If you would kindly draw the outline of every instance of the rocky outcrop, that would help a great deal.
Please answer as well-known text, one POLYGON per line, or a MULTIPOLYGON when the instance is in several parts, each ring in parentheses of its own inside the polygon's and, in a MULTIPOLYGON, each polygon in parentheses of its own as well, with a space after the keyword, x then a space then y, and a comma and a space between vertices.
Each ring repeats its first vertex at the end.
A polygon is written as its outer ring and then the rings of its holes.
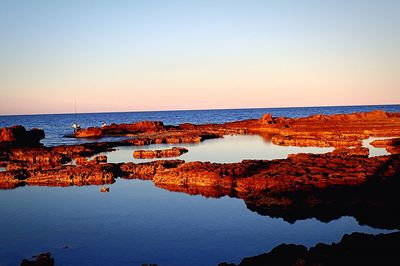
POLYGON ((140 158, 138 159, 149 158, 160 158, 177 157, 181 156, 183 154, 188 152, 189 151, 185 148, 179 147, 173 147, 173 148, 161 150, 135 150, 133 154, 134 158, 140 158))
POLYGON ((16 125, 16 126, 0 128, 0 146, 7 147, 21 147, 28 146, 30 147, 41 146, 40 140, 45 137, 44 131, 40 129, 35 128, 27 131, 24 127, 20 125, 16 125))
POLYGON ((15 163, 21 163, 21 162, 40 165, 59 165, 70 161, 69 157, 56 151, 52 149, 41 147, 43 148, 38 148, 26 149, 20 148, 10 149, 8 161, 15 163))
POLYGON ((164 124, 159 121, 142 121, 129 124, 112 124, 108 126, 98 127, 90 127, 86 129, 80 129, 75 132, 74 136, 80 138, 96 138, 104 136, 115 135, 122 135, 142 133, 144 132, 149 133, 163 131, 165 130, 164 124))
POLYGON ((279 145, 333 147, 342 147, 361 146, 361 141, 370 136, 400 136, 400 113, 391 113, 377 110, 372 112, 345 114, 325 115, 317 115, 301 118, 274 117, 270 114, 265 114, 260 120, 248 120, 226 123, 222 126, 230 128, 244 128, 247 132, 272 135, 272 143, 279 145))
POLYGON ((220 164, 205 162, 189 162, 167 170, 162 172, 157 172, 153 178, 154 183, 159 184, 209 186, 215 186, 236 191, 242 193, 250 193, 256 191, 285 192, 290 191, 307 190, 315 188, 323 189, 331 186, 356 185, 363 183, 369 178, 373 178, 386 164, 394 164, 393 160, 399 161, 399 157, 380 157, 368 158, 364 156, 351 156, 345 157, 339 156, 332 153, 319 155, 309 154, 298 154, 287 159, 283 160, 262 161, 260 160, 247 160, 237 163, 220 164))
MULTIPOLYGON (((287 266, 312 265, 397 265, 400 258, 400 231, 395 233, 372 235, 360 233, 353 233, 350 235, 344 235, 342 239, 339 243, 325 244, 319 244, 308 249, 302 245, 286 244, 282 244, 276 247, 267 253, 260 255, 243 259, 238 265, 242 266, 273 265, 287 266)), ((229 263, 220 263, 219 266, 235 266, 235 264, 229 263)))
POLYGON ((175 168, 180 165, 186 163, 182 160, 162 160, 146 163, 142 163, 138 164, 132 163, 124 163, 119 165, 121 177, 128 179, 136 179, 151 180, 157 172, 162 172, 168 169, 175 168))
POLYGON ((75 166, 73 165, 67 165, 55 167, 49 169, 37 168, 30 170, 25 169, 9 170, 4 172, 0 172, 0 188, 10 188, 25 185, 54 186, 70 186, 75 185, 79 186, 96 184, 95 185, 107 184, 114 183, 116 175, 120 170, 111 164, 92 164, 90 165, 75 166))

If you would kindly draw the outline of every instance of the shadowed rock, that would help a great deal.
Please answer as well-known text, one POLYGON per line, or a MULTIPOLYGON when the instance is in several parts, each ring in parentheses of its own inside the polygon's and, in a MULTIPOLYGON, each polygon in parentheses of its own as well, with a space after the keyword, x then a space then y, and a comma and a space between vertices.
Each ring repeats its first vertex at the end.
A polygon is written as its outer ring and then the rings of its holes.
POLYGON ((0 146, 7 147, 11 146, 16 147, 30 147, 41 146, 40 140, 45 137, 44 131, 40 129, 35 128, 28 131, 21 125, 16 125, 16 126, 0 128, 0 146))
MULTIPOLYGON (((397 265, 400 260, 400 232, 395 233, 374 235, 359 233, 354 233, 350 235, 345 235, 339 243, 325 244, 319 244, 309 249, 301 245, 286 244, 282 244, 274 248, 270 252, 256 256, 243 259, 238 265, 243 266, 274 265, 281 266, 318 265, 322 266, 341 265, 397 265)), ((237 264, 221 263, 218 266, 234 266, 237 264)))
POLYGON ((23 266, 51 266, 55 265, 55 262, 53 258, 51 258, 51 253, 49 252, 45 253, 43 253, 36 256, 33 256, 33 260, 31 260, 23 259, 20 265, 23 266))

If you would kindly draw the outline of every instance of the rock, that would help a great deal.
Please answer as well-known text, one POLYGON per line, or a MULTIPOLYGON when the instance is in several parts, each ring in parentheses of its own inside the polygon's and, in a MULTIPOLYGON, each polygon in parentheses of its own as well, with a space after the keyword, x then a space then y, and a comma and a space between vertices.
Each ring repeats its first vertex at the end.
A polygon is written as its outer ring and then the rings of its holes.
POLYGON ((124 163, 119 165, 121 173, 120 173, 122 178, 131 179, 136 179, 151 180, 157 172, 161 172, 173 168, 175 168, 180 165, 186 163, 182 160, 160 160, 152 162, 136 164, 134 163, 124 163))
POLYGON ((103 132, 102 128, 90 127, 89 128, 77 130, 74 135, 75 137, 80 138, 98 138, 103 136, 103 132))
POLYGON ((106 163, 107 161, 107 156, 105 155, 97 155, 99 156, 95 156, 91 161, 91 162, 96 163, 106 163))
POLYGON ((174 147, 170 149, 158 150, 135 150, 133 154, 134 158, 158 158, 177 157, 188 152, 188 150, 184 148, 178 147, 174 147))
POLYGON ((157 132, 165 130, 164 124, 160 121, 142 121, 129 124, 116 124, 114 123, 108 126, 96 127, 92 127, 85 129, 80 129, 73 135, 78 138, 87 138, 89 137, 93 138, 103 137, 101 136, 120 135, 133 134, 142 133, 147 132, 145 133, 157 132))
POLYGON ((28 131, 21 125, 18 125, 10 127, 5 127, 0 129, 0 145, 10 147, 19 147, 28 146, 30 147, 41 146, 40 140, 46 137, 43 130, 34 128, 28 131))
MULTIPOLYGON (((269 114, 264 115, 258 122, 248 121, 247 128, 250 132, 257 132, 272 134, 272 142, 277 145, 333 147, 342 147, 361 146, 361 140, 372 136, 400 136, 400 113, 390 113, 378 110, 370 112, 346 114, 324 115, 320 114, 302 118, 286 118, 284 117, 274 118, 269 114)), ((245 125, 238 123, 233 123, 226 125, 236 127, 245 125)))
POLYGON ((368 157, 369 155, 369 149, 364 147, 356 147, 354 148, 338 148, 334 150, 331 154, 331 155, 336 156, 346 157, 351 156, 357 156, 368 157))
POLYGON ((110 184, 115 182, 115 178, 119 172, 118 168, 111 164, 90 164, 78 166, 70 165, 60 166, 48 169, 37 168, 32 170, 27 170, 23 169, 11 171, 0 172, 0 187, 8 187, 11 185, 17 186, 23 184, 29 185, 50 186, 69 186, 76 185, 78 186, 95 184, 93 185, 110 184))
POLYGON ((273 123, 273 119, 271 114, 264 114, 260 120, 260 124, 263 125, 267 124, 271 124, 273 123))
POLYGON ((45 253, 43 253, 33 257, 34 259, 35 260, 31 260, 23 259, 20 265, 23 266, 52 266, 56 263, 55 262, 53 258, 51 258, 51 253, 49 252, 45 253))
POLYGON ((68 162, 71 160, 68 156, 59 153, 55 151, 50 148, 41 147, 39 148, 34 148, 30 149, 22 148, 14 148, 9 151, 9 161, 15 163, 22 162, 39 165, 49 165, 51 164, 56 165, 60 165, 68 162))
POLYGON ((101 190, 99 191, 104 193, 105 192, 109 192, 110 190, 110 188, 108 187, 102 187, 99 189, 101 190))
MULTIPOLYGON (((319 244, 309 249, 301 245, 286 244, 282 244, 276 247, 267 253, 253 257, 243 259, 238 265, 242 266, 273 265, 291 266, 308 265, 396 265, 400 259, 399 247, 400 245, 400 231, 395 233, 372 235, 360 233, 353 233, 350 235, 345 235, 339 243, 327 244, 319 244)), ((218 266, 235 266, 235 264, 221 263, 218 266)))

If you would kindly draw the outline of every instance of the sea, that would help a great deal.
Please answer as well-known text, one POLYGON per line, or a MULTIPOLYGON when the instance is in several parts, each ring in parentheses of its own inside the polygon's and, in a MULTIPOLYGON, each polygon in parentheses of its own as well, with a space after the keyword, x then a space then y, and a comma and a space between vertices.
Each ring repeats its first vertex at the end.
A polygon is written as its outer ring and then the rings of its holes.
MULTIPOLYGON (((110 187, 110 193, 99 193, 100 186, 43 187, 39 186, 27 186, 6 190, 0 190, 0 265, 19 265, 23 260, 44 252, 50 252, 57 265, 129 265, 156 264, 160 266, 178 266, 189 265, 198 266, 217 265, 221 262, 239 263, 243 258, 262 254, 283 243, 301 244, 310 247, 320 243, 338 242, 346 234, 357 232, 375 234, 393 232, 389 229, 377 228, 358 222, 355 217, 348 215, 329 221, 310 218, 289 222, 281 218, 262 215, 247 208, 243 200, 227 196, 216 198, 169 191, 155 186, 151 181, 118 179, 110 187)), ((184 123, 217 123, 261 117, 264 113, 270 113, 274 116, 299 117, 320 114, 363 112, 380 109, 391 112, 400 112, 400 105, 364 106, 241 109, 110 113, 0 116, 0 127, 19 124, 29 128, 43 128, 47 137, 41 142, 48 146, 81 143, 89 140, 64 137, 72 132, 71 124, 76 121, 83 127, 100 126, 102 122, 110 123, 128 123, 144 120, 156 120, 173 125, 184 123)), ((322 153, 332 150, 331 148, 315 148, 283 147, 274 145, 260 136, 227 136, 221 139, 207 140, 198 144, 181 144, 190 151, 180 158, 187 161, 236 162, 245 159, 273 159, 286 158, 288 154, 302 152, 322 153)), ((118 147, 116 151, 106 153, 110 162, 144 162, 133 158, 132 153, 135 147, 118 147)), ((139 148, 165 148, 169 145, 163 144, 139 148)))
POLYGON ((266 113, 270 113, 274 116, 278 117, 282 116, 287 117, 301 117, 318 114, 344 114, 356 112, 366 112, 374 110, 382 110, 390 112, 400 112, 400 104, 398 105, 378 105, 354 106, 305 107, 275 108, 228 109, 206 110, 166 111, 126 112, 96 113, 58 114, 22 115, 12 115, 4 116, 0 115, 0 127, 16 125, 22 125, 28 129, 35 128, 40 128, 45 130, 46 137, 42 142, 49 146, 87 142, 89 140, 79 140, 71 138, 62 137, 72 133, 71 125, 75 122, 79 123, 81 127, 100 126, 104 121, 108 124, 115 123, 130 123, 145 120, 163 121, 167 125, 177 125, 183 123, 192 123, 196 124, 213 123, 221 123, 239 120, 250 119, 257 119, 266 113))

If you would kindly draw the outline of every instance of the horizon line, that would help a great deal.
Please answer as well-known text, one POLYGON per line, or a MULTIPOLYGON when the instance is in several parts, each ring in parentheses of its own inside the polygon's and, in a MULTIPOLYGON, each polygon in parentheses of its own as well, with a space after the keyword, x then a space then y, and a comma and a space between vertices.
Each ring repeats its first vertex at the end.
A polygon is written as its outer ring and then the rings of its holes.
POLYGON ((371 106, 393 106, 400 105, 400 103, 392 103, 388 104, 365 104, 343 105, 322 105, 300 106, 286 106, 264 107, 246 107, 224 108, 220 108, 198 109, 170 109, 152 110, 118 111, 102 111, 84 112, 80 112, 74 113, 76 112, 54 113, 36 113, 14 114, 0 114, 0 117, 9 116, 25 116, 46 115, 57 115, 80 114, 100 114, 105 113, 103 114, 112 113, 134 113, 157 112, 173 112, 196 111, 202 111, 225 110, 239 110, 244 109, 242 110, 257 109, 273 109, 296 108, 307 108, 330 107, 341 107, 364 106, 366 107, 371 106))

